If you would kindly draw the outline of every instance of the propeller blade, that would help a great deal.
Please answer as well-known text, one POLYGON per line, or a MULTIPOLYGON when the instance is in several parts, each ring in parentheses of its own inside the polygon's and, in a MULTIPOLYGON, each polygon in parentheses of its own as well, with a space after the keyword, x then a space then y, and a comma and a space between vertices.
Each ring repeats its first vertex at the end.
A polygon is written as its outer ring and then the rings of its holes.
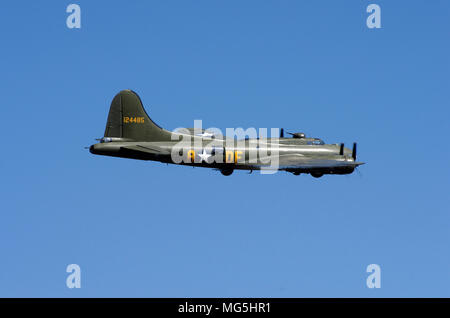
POLYGON ((342 155, 340 156, 344 155, 344 143, 342 143, 341 142, 340 147, 339 155, 342 155))
POLYGON ((357 143, 355 142, 353 144, 352 157, 356 162, 357 148, 357 143))
POLYGON ((284 128, 281 128, 280 133, 280 138, 284 138, 284 128))

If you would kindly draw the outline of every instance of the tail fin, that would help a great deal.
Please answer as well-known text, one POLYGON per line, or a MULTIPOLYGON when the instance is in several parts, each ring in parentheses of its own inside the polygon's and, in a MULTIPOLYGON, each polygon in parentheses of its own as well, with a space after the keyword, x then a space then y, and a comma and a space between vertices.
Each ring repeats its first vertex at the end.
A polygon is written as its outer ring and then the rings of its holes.
POLYGON ((134 92, 130 90, 123 90, 116 95, 112 101, 108 117, 104 137, 110 137, 125 138, 140 141, 171 141, 171 132, 163 129, 153 122, 147 114, 138 95, 134 92))

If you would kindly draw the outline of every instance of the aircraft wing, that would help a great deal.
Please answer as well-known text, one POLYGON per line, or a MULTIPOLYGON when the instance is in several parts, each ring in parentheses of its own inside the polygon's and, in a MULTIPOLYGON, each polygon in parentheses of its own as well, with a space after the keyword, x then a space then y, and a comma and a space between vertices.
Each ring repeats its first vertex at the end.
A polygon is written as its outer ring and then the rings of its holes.
POLYGON ((276 163, 277 158, 278 156, 278 169, 307 169, 322 168, 345 167, 356 167, 363 164, 362 162, 358 162, 342 160, 330 159, 320 159, 307 157, 303 155, 299 154, 285 154, 287 155, 272 156, 268 156, 264 158, 261 158, 261 163, 254 165, 255 166, 263 168, 269 168, 272 161, 272 165, 276 163))

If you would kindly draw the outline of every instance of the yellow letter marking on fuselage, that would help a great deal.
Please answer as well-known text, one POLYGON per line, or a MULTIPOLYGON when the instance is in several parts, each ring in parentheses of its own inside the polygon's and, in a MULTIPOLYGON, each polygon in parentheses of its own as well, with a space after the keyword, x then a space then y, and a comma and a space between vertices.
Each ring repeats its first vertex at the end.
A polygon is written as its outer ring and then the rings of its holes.
POLYGON ((190 159, 192 163, 194 162, 195 158, 195 151, 193 150, 189 150, 187 154, 188 159, 190 159))

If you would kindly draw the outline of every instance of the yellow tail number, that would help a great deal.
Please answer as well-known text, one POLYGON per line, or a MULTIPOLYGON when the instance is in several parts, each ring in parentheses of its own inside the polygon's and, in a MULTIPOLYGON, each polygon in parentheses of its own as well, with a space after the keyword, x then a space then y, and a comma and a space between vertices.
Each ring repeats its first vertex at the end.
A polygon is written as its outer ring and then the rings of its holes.
POLYGON ((144 123, 144 117, 123 117, 123 123, 127 124, 131 123, 135 123, 140 124, 144 123))

